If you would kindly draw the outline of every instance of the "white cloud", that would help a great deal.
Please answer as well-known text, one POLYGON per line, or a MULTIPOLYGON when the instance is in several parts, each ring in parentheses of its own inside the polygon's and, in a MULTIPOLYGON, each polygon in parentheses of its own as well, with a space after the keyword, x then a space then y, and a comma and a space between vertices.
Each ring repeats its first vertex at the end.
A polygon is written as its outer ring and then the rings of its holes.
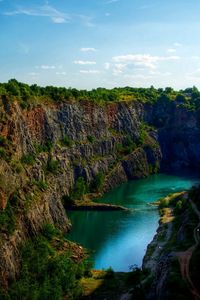
POLYGON ((90 27, 95 25, 92 22, 92 18, 88 16, 80 14, 69 14, 65 12, 58 10, 52 6, 48 5, 48 0, 45 5, 32 7, 29 6, 28 8, 20 7, 17 9, 13 11, 9 11, 4 13, 4 15, 11 16, 18 15, 22 15, 38 17, 45 17, 50 18, 53 23, 61 24, 62 23, 68 23, 73 19, 77 19, 84 25, 90 27))
POLYGON ((86 48, 88 47, 84 47, 80 49, 80 51, 85 52, 93 52, 98 51, 94 48, 90 47, 86 48))
POLYGON ((111 59, 115 62, 120 63, 133 64, 136 66, 140 66, 152 69, 154 69, 157 67, 157 63, 161 61, 164 61, 177 60, 181 58, 178 56, 154 56, 147 54, 133 54, 135 55, 130 54, 128 55, 115 56, 111 59))
POLYGON ((157 76, 155 75, 164 76, 170 76, 173 74, 169 72, 162 72, 151 70, 149 72, 150 75, 154 75, 157 76))
POLYGON ((166 50, 168 51, 166 52, 171 53, 175 53, 177 50, 173 48, 170 48, 166 50))
POLYGON ((80 73, 85 74, 98 74, 101 72, 98 70, 80 70, 80 73))
POLYGON ((113 75, 117 76, 118 75, 122 74, 124 69, 126 68, 127 64, 123 64, 119 63, 118 64, 114 64, 113 75))
POLYGON ((56 72, 56 75, 60 75, 65 76, 66 74, 66 72, 64 71, 62 72, 56 72))
POLYGON ((71 17, 67 14, 56 9, 54 7, 47 4, 45 4, 45 5, 33 8, 18 8, 17 10, 4 13, 4 14, 8 16, 19 15, 23 15, 39 17, 47 17, 51 19, 53 23, 66 23, 70 21, 71 19, 71 17))
POLYGON ((193 78, 194 79, 200 79, 200 68, 198 68, 192 72, 186 74, 186 78, 187 77, 191 79, 193 78))
POLYGON ((173 45, 176 47, 181 47, 183 45, 181 43, 175 42, 173 45))
POLYGON ((149 75, 144 75, 140 74, 132 75, 127 74, 123 76, 125 77, 123 78, 134 80, 145 80, 150 79, 153 77, 149 75))
POLYGON ((94 61, 88 61, 76 60, 75 59, 74 64, 83 65, 96 65, 96 62, 94 61))
POLYGON ((105 70, 109 70, 111 66, 112 65, 108 62, 104 63, 104 68, 105 70))
POLYGON ((52 65, 40 65, 42 66, 37 66, 34 68, 39 69, 48 70, 52 69, 56 69, 56 66, 52 65))

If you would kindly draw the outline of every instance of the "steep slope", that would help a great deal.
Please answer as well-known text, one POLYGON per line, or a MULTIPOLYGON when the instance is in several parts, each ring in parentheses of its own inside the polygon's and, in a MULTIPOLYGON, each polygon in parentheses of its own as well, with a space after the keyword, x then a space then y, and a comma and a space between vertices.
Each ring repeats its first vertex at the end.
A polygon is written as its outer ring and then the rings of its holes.
POLYGON ((2 218, 1 225, 0 267, 1 281, 5 285, 7 281, 16 278, 19 268, 18 247, 28 236, 37 235, 45 223, 51 223, 64 232, 71 227, 65 214, 61 199, 64 195, 68 195, 78 178, 83 177, 88 185, 92 184, 95 177, 101 172, 105 174, 104 191, 109 189, 127 180, 146 176, 158 168, 161 157, 160 149, 155 136, 155 131, 150 128, 141 139, 143 107, 136 102, 123 103, 101 106, 85 101, 74 103, 40 105, 24 111, 16 101, 12 102, 8 97, 1 97, 1 122, 0 127, 1 145, 0 150, 1 156, 0 165, 1 173, 0 182, 2 218))

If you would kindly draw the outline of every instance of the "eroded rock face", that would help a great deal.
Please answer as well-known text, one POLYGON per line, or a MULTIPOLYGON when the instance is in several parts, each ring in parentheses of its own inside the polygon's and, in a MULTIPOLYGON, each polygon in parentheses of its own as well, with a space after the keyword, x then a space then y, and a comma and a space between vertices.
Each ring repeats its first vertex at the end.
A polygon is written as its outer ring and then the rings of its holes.
POLYGON ((184 164, 192 167, 195 162, 200 164, 200 144, 198 144, 200 134, 199 121, 195 113, 188 112, 173 105, 163 109, 162 105, 143 105, 135 101, 116 103, 100 106, 89 101, 73 102, 58 104, 41 105, 32 109, 22 110, 17 102, 12 102, 6 97, 0 100, 0 135, 7 139, 5 149, 9 156, 0 158, 0 209, 5 210, 8 201, 12 201, 15 192, 19 197, 16 209, 16 228, 12 233, 2 232, 0 244, 0 281, 5 286, 9 280, 16 278, 19 268, 18 247, 28 236, 37 235, 45 223, 51 223, 65 232, 69 230, 70 224, 63 207, 61 199, 63 195, 67 195, 78 177, 83 176, 89 185, 100 171, 106 175, 103 190, 106 191, 128 180, 144 177, 159 170, 160 162, 163 169, 167 167, 180 167, 184 164), (142 142, 138 142, 141 136, 141 129, 144 122, 155 127, 148 130, 148 139, 142 142), (29 164, 20 163, 21 157, 30 155, 35 159, 29 164), (40 182, 48 183, 48 189, 38 188, 40 182), (47 167, 52 161, 56 161, 50 172, 47 167), (71 140, 69 144, 62 143, 66 137, 71 140), (128 148, 128 142, 131 138, 133 145, 128 148), (39 148, 42 144, 43 148, 39 148))

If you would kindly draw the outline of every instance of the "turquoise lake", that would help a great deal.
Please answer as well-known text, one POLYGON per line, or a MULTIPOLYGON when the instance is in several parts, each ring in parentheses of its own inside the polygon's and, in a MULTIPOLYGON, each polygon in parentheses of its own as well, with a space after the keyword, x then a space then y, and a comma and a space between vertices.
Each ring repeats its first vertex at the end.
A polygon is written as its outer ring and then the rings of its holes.
POLYGON ((188 189, 199 182, 199 177, 186 175, 184 176, 159 174, 153 175, 145 179, 131 181, 120 186, 105 194, 101 199, 102 202, 119 204, 134 210, 130 212, 124 211, 103 211, 81 211, 67 212, 73 226, 70 234, 66 237, 71 240, 79 243, 90 250, 92 258, 94 262, 94 269, 105 269, 111 266, 116 271, 129 271, 130 266, 134 265, 141 266, 142 262, 147 246, 153 238, 156 232, 158 226, 159 216, 157 208, 147 204, 154 201, 171 193, 188 189))

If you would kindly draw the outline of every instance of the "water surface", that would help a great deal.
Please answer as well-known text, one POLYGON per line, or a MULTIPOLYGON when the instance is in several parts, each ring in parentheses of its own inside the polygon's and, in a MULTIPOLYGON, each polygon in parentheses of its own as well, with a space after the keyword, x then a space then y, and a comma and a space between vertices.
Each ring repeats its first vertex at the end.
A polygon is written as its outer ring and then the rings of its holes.
POLYGON ((123 184, 104 195, 100 200, 107 203, 119 204, 134 209, 130 212, 122 211, 81 211, 67 212, 72 222, 72 230, 68 238, 83 245, 85 247, 91 250, 93 260, 95 269, 105 269, 111 266, 116 271, 128 271, 131 265, 135 265, 141 266, 143 257, 145 253, 147 246, 155 234, 158 224, 159 217, 158 210, 154 207, 149 206, 148 203, 155 201, 171 193, 188 189, 193 185, 199 182, 196 176, 183 176, 159 174, 160 175, 153 175, 145 179, 130 182, 123 184))

